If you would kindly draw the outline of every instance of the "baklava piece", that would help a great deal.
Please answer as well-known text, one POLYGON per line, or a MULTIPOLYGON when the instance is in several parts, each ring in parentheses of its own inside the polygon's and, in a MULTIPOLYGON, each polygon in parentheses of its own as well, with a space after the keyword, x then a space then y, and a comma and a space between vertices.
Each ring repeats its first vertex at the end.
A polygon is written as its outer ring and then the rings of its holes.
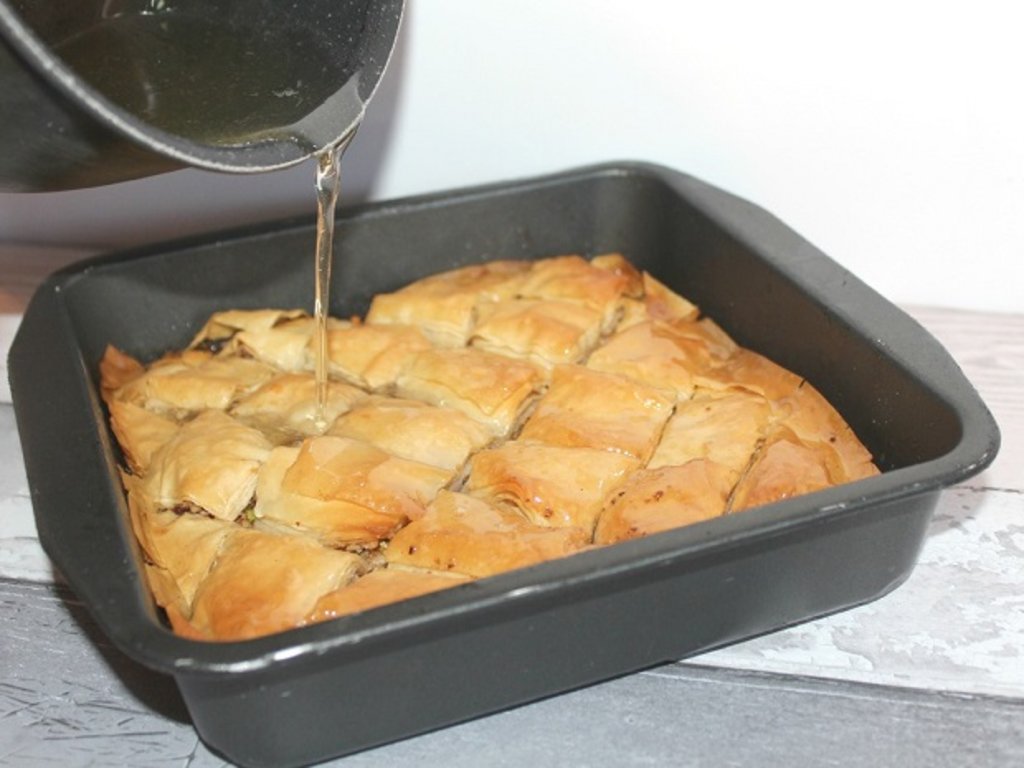
POLYGON ((108 344, 99 363, 101 393, 105 401, 116 399, 118 390, 130 382, 142 376, 145 372, 145 366, 135 358, 108 344))
POLYGON ((568 447, 585 447, 618 452, 646 462, 658 443, 662 429, 672 412, 674 398, 664 391, 615 374, 604 373, 577 366, 558 366, 554 370, 550 387, 525 425, 519 437, 521 441, 568 447))
POLYGON ((782 427, 776 429, 760 450, 752 466, 737 486, 733 496, 732 511, 738 512, 757 506, 783 500, 830 487, 834 484, 830 470, 830 464, 834 467, 835 453, 825 444, 804 442, 790 430, 782 427))
POLYGON ((520 297, 530 299, 559 300, 575 302, 593 308, 600 314, 602 331, 606 333, 611 331, 622 316, 624 303, 628 291, 636 288, 634 276, 621 270, 598 268, 576 254, 542 259, 534 263, 518 288, 520 297))
POLYGON ((490 443, 494 437, 490 429, 460 411, 450 408, 435 406, 415 400, 374 396, 363 401, 355 408, 336 419, 327 434, 360 440, 374 445, 398 457, 457 472, 472 453, 490 443))
POLYGON ((597 255, 590 259, 589 264, 593 267, 612 273, 620 280, 621 292, 626 298, 639 299, 644 296, 644 275, 627 259, 620 253, 615 252, 597 255))
POLYGON ((166 509, 158 510, 147 496, 140 478, 129 475, 122 475, 127 494, 132 528, 145 556, 148 580, 157 603, 163 607, 174 607, 180 615, 189 616, 196 589, 209 572, 225 539, 241 528, 232 523, 201 514, 193 514, 166 509))
POLYGON ((178 432, 180 425, 175 421, 147 410, 132 403, 109 399, 108 404, 111 426, 128 466, 136 474, 143 474, 148 470, 153 455, 162 447, 178 432))
POLYGON ((421 400, 437 406, 454 408, 486 426, 497 437, 507 436, 518 423, 543 385, 543 378, 537 368, 529 363, 470 348, 462 349, 435 349, 414 354, 396 381, 396 394, 401 397, 421 400))
POLYGON ((310 540, 267 534, 200 514, 155 509, 137 477, 125 477, 133 528, 145 554, 147 579, 158 604, 164 607, 175 631, 187 637, 211 640, 242 640, 307 624, 318 599, 347 583, 365 570, 364 560, 353 554, 325 548, 310 540))
POLYGON ((644 303, 648 318, 655 321, 662 321, 673 322, 677 321, 690 322, 698 320, 699 310, 694 304, 684 297, 673 291, 648 273, 643 272, 643 287, 644 303))
POLYGON ((801 377, 777 364, 762 355, 747 349, 738 349, 724 361, 717 365, 700 372, 696 379, 698 385, 709 390, 728 391, 742 390, 759 395, 772 402, 779 402, 795 393, 801 386, 804 381, 801 377))
POLYGON ((271 309, 239 310, 235 309, 214 313, 195 336, 189 345, 190 349, 204 348, 208 351, 219 351, 233 342, 237 335, 242 332, 259 334, 273 329, 289 321, 307 316, 302 310, 288 309, 271 309))
MULTIPOLYGON (((215 314, 194 339, 189 348, 208 349, 213 352, 226 351, 245 357, 252 357, 273 366, 279 370, 292 372, 312 369, 313 357, 310 347, 315 321, 301 310, 235 310, 215 314)), ((331 323, 340 322, 332 319, 331 323)))
POLYGON ((730 470, 734 483, 747 468, 758 447, 767 434, 772 422, 772 409, 768 401, 758 395, 742 391, 728 392, 714 392, 700 391, 691 399, 679 404, 667 424, 658 447, 648 463, 649 469, 685 464, 696 459, 708 459, 730 470))
POLYGON ((704 323, 681 322, 673 325, 661 322, 647 321, 632 325, 610 337, 606 343, 592 354, 587 362, 587 367, 593 370, 617 374, 672 392, 679 398, 687 399, 693 391, 699 374, 727 361, 735 348, 720 337, 716 329, 704 323))
POLYGON ((732 504, 732 511, 741 511, 756 506, 794 497, 876 475, 879 471, 862 445, 848 434, 846 425, 833 424, 834 430, 822 425, 808 428, 802 417, 785 417, 777 423, 754 458, 751 468, 737 485, 732 504))
POLYGON ((622 453, 585 447, 563 447, 513 441, 496 448, 479 452, 472 459, 464 491, 498 506, 515 510, 537 525, 548 527, 575 527, 591 534, 605 497, 641 465, 638 460, 622 453))
POLYGON ((328 369, 331 376, 342 379, 357 386, 374 391, 384 390, 393 384, 409 358, 418 352, 430 349, 431 345, 421 331, 414 327, 405 325, 384 325, 376 326, 355 322, 331 328, 328 333, 328 369))
POLYGON ((495 506, 481 499, 464 494, 442 491, 430 505, 425 516, 400 530, 390 542, 386 554, 389 563, 439 571, 448 571, 476 578, 489 576, 579 552, 590 544, 590 535, 578 528, 552 528, 533 524, 517 512, 495 506))
POLYGON ((231 356, 218 356, 204 350, 187 350, 179 354, 168 355, 155 362, 137 376, 126 381, 117 388, 113 398, 179 419, 184 419, 198 412, 209 409, 225 410, 235 399, 256 389, 278 373, 274 368, 257 360, 231 356))
POLYGON ((698 320, 700 313, 698 307, 684 297, 676 293, 648 273, 644 271, 641 276, 641 294, 639 298, 627 298, 624 304, 623 316, 618 326, 619 331, 641 322, 674 322, 678 321, 689 322, 698 320))
POLYGON ((262 464, 269 457, 272 446, 262 433, 241 423, 220 411, 211 410, 203 412, 177 430, 170 440, 154 453, 143 481, 144 493, 159 508, 184 508, 200 510, 222 520, 232 521, 239 517, 251 502, 256 486, 257 475, 262 464))
POLYGON ((547 370, 558 364, 579 362, 597 345, 602 333, 602 315, 598 310, 585 304, 565 301, 530 299, 516 299, 482 305, 479 309, 478 320, 470 339, 471 346, 493 353, 528 360, 547 370))
POLYGON ((514 261, 493 261, 488 263, 471 265, 424 278, 395 292, 375 296, 366 317, 367 323, 376 325, 393 324, 415 326, 421 329, 434 344, 447 347, 460 347, 466 345, 474 325, 477 306, 482 303, 502 301, 516 296, 522 281, 530 266, 528 262, 514 261))
POLYGON ((270 535, 240 527, 224 543, 213 566, 196 590, 189 616, 178 617, 175 629, 181 633, 204 639, 239 640, 256 637, 308 624, 319 598, 353 579, 364 568, 363 561, 355 555, 323 547, 311 540, 270 535))
POLYGON ((780 402, 781 424, 793 431, 801 440, 826 446, 834 453, 838 466, 831 473, 834 483, 839 484, 875 475, 879 472, 872 460, 871 454, 856 436, 851 428, 837 411, 809 382, 803 381, 791 394, 780 402))
POLYGON ((594 537, 594 544, 605 545, 657 533, 711 519, 724 514, 733 484, 732 474, 726 467, 706 459, 696 459, 679 466, 668 466, 640 471, 631 476, 624 486, 612 494, 606 507, 598 520, 594 537))
POLYGON ((320 598, 309 616, 309 620, 314 622, 327 620, 449 588, 470 581, 468 577, 456 573, 391 567, 377 569, 340 588, 326 594, 320 598))
POLYGON ((451 471, 396 457, 367 443, 342 437, 325 436, 306 439, 300 447, 276 447, 260 471, 254 515, 256 525, 264 529, 313 536, 327 546, 372 549, 391 536, 409 521, 423 516, 426 506, 451 479, 451 471))
POLYGON ((243 422, 261 430, 276 443, 288 442, 302 436, 318 434, 321 430, 318 416, 328 425, 367 396, 364 391, 346 383, 337 381, 328 382, 327 395, 322 414, 317 413, 316 378, 310 373, 284 373, 275 377, 253 392, 240 399, 230 410, 231 415, 243 422))

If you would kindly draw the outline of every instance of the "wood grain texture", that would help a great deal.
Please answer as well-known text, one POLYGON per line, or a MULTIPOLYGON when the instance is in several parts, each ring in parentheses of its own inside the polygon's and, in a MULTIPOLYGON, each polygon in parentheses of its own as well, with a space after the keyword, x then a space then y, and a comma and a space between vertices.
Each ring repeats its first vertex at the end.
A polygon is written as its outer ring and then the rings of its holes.
POLYGON ((998 456, 989 469, 969 482, 970 487, 981 488, 987 487, 1024 492, 1024 314, 1002 314, 922 307, 912 307, 906 310, 946 347, 987 404, 1001 429, 1002 442, 998 456))
POLYGON ((908 581, 890 594, 872 603, 694 658, 695 662, 709 665, 918 688, 1024 697, 1024 495, 985 488, 957 487, 942 494, 918 562, 908 581))
POLYGON ((39 544, 31 504, 30 493, 12 407, 8 405, 0 405, 0 577, 48 582, 55 580, 54 570, 39 544))
MULTIPOLYGON (((899 765, 909 768, 999 767, 1024 764, 1024 740, 1021 733, 1024 703, 1007 699, 914 691, 769 674, 707 669, 675 663, 328 763, 335 766, 447 766, 453 768, 488 766, 742 766, 899 765)), ((172 680, 138 666, 109 647, 78 601, 62 587, 0 581, 0 652, 5 676, 0 684, 0 764, 7 766, 179 766, 183 768, 216 768, 227 764, 198 741, 172 680)))

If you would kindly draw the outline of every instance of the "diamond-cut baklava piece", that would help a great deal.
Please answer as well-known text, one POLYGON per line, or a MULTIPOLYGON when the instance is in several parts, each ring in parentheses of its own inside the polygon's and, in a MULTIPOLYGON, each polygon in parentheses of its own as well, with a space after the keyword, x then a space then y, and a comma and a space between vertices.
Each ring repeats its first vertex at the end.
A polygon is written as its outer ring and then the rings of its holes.
POLYGON ((309 539, 270 535, 241 527, 225 541, 210 572, 196 590, 187 624, 175 627, 184 634, 223 640, 238 640, 256 637, 306 624, 320 597, 349 581, 365 567, 362 560, 355 555, 323 547, 309 539))
POLYGON ((124 455, 126 462, 134 473, 142 474, 147 471, 153 455, 179 431, 179 424, 173 420, 147 410, 134 404, 111 399, 108 403, 111 426, 124 455))
POLYGON ((519 421, 524 412, 543 385, 543 379, 538 369, 531 364, 475 349, 434 349, 415 354, 396 381, 396 392, 400 397, 416 399, 432 404, 456 409, 487 426, 495 436, 506 436, 519 421))
POLYGON ((471 453, 491 442, 495 436, 486 426, 455 409, 435 406, 415 400, 374 396, 365 400, 352 410, 338 418, 328 430, 328 434, 360 440, 374 445, 398 457, 453 471, 462 467, 471 453))
POLYGON ((157 602, 162 606, 175 606, 181 614, 188 616, 196 589, 209 571, 225 539, 239 529, 237 525, 202 514, 192 514, 156 508, 143 489, 141 479, 130 475, 122 475, 128 494, 128 503, 132 527, 145 556, 149 581, 157 602))
POLYGON ((513 441, 496 448, 479 452, 472 459, 464 492, 484 498, 496 505, 517 510, 537 525, 555 527, 575 526, 590 533, 607 494, 622 483, 631 472, 639 468, 641 462, 625 454, 585 447, 563 447, 513 441))
POLYGON ((220 411, 211 410, 203 412, 177 430, 170 440, 153 454, 142 485, 143 490, 157 507, 166 508, 184 507, 203 511, 222 520, 234 521, 249 505, 252 499, 260 466, 269 457, 272 446, 261 432, 245 425, 220 411))
POLYGON ((117 391, 130 382, 142 376, 145 371, 145 366, 133 357, 108 344, 99 363, 101 394, 106 402, 116 399, 117 391))
POLYGON ((329 424, 367 396, 365 392, 344 382, 330 381, 327 386, 327 395, 322 414, 317 413, 317 384, 314 376, 309 373, 283 373, 272 379, 258 389, 239 400, 230 410, 231 415, 248 424, 260 429, 276 442, 286 442, 298 436, 318 434, 321 430, 318 418, 329 424))
POLYGON ((645 271, 642 275, 642 297, 637 299, 627 299, 624 305, 624 313, 618 327, 620 331, 637 323, 653 321, 658 322, 691 322, 699 319, 699 308, 684 297, 676 293, 645 271))
POLYGON ((138 478, 125 477, 133 528, 146 555, 146 572, 157 603, 165 608, 176 632, 199 639, 239 640, 275 632, 304 624, 320 597, 337 589, 366 569, 363 560, 354 554, 323 548, 311 540, 267 534, 203 515, 156 510, 139 487, 138 478))
POLYGON ((372 548, 393 534, 409 520, 421 517, 427 504, 452 479, 451 471, 396 457, 367 443, 337 436, 325 436, 306 439, 300 447, 276 447, 259 474, 255 512, 256 524, 263 528, 309 535, 330 546, 372 548))
POLYGON ((539 299, 575 301, 595 309, 600 313, 602 330, 608 333, 615 325, 623 312, 623 305, 627 292, 636 287, 634 275, 611 269, 603 269, 594 266, 578 255, 568 255, 539 260, 534 263, 518 288, 520 297, 539 299))
POLYGON ((326 594, 319 599, 309 617, 310 622, 321 621, 367 610, 379 606, 449 588, 470 581, 468 577, 456 573, 392 567, 374 570, 348 584, 326 594))
POLYGON ((751 468, 737 485, 733 498, 731 511, 738 512, 752 507, 787 499, 829 487, 835 484, 832 477, 838 468, 838 458, 833 450, 826 444, 803 441, 790 430, 783 427, 776 430, 758 453, 751 468))
POLYGON ((627 259, 620 252, 597 255, 590 259, 589 264, 593 267, 612 273, 620 280, 622 294, 628 298, 641 298, 644 294, 644 275, 627 259))
POLYGON ((211 316, 189 344, 189 348, 221 348, 230 343, 240 332, 259 333, 270 330, 288 321, 306 316, 302 310, 290 309, 269 309, 239 310, 218 311, 211 316))
POLYGON ((791 430, 794 440, 809 444, 820 444, 827 447, 826 454, 834 457, 832 462, 839 467, 831 473, 835 483, 846 482, 878 474, 870 454, 841 416, 813 386, 799 376, 757 353, 742 348, 726 362, 700 378, 701 384, 720 391, 746 391, 763 396, 771 405, 774 424, 791 430))
POLYGON ((405 527, 392 538, 386 552, 389 563, 442 571, 450 571, 473 577, 484 577, 575 553, 585 548, 590 542, 589 534, 578 528, 554 528, 534 525, 517 512, 495 506, 481 499, 459 493, 442 491, 430 505, 425 516, 405 527))
POLYGON ((760 442, 767 434, 772 418, 772 409, 768 401, 758 395, 738 390, 724 393, 700 391, 690 400, 680 403, 666 425, 659 444, 648 464, 648 468, 655 469, 664 466, 681 465, 696 459, 709 459, 731 471, 736 481, 748 466, 760 442))
POLYGON ((518 299, 480 305, 478 319, 470 340, 471 346, 490 352, 528 360, 548 369, 557 364, 577 362, 586 356, 597 344, 601 335, 602 314, 592 307, 575 302, 529 299, 518 299))
POLYGON ((831 472, 832 481, 837 484, 864 478, 878 474, 878 469, 873 463, 871 454, 856 436, 843 418, 823 396, 808 382, 804 381, 795 391, 779 402, 780 423, 806 442, 815 442, 828 446, 835 455, 840 467, 831 472))
POLYGON ((726 360, 733 351, 732 347, 723 343, 713 328, 701 323, 685 323, 671 324, 647 321, 635 324, 615 334, 589 357, 587 367, 594 370, 618 374, 670 391, 685 399, 693 392, 696 377, 702 372, 726 360))
POLYGON ((328 345, 329 371, 332 376, 341 378, 358 386, 377 391, 392 385, 409 358, 419 351, 430 349, 431 345, 425 336, 415 327, 403 325, 384 325, 376 326, 359 323, 352 323, 331 328, 328 333, 328 345))
POLYGON ((619 375, 600 372, 577 366, 558 366, 554 370, 550 387, 525 425, 519 439, 525 442, 533 441, 549 445, 572 447, 586 447, 619 452, 646 462, 657 444, 662 428, 672 412, 674 398, 665 392, 619 375))
POLYGON ((747 349, 739 349, 719 365, 702 371, 696 378, 697 384, 702 387, 713 390, 743 390, 760 395, 773 402, 777 402, 791 395, 801 386, 802 378, 765 357, 747 349))
POLYGON ((473 327, 477 305, 483 302, 501 301, 515 296, 523 277, 529 268, 529 262, 511 261, 493 261, 488 263, 471 265, 421 279, 393 293, 379 294, 373 299, 366 319, 369 324, 399 324, 419 327, 436 345, 453 347, 464 346, 467 342, 473 327))
MULTIPOLYGON (((115 399, 135 404, 146 409, 167 414, 175 418, 186 418, 193 413, 208 409, 224 410, 238 397, 257 388, 278 373, 274 368, 257 360, 231 356, 217 356, 205 350, 187 350, 179 354, 166 355, 132 378, 127 378, 109 395, 115 399)), ((128 369, 124 361, 127 356, 120 352, 118 368, 124 374, 128 369)), ((113 354, 109 349, 107 355, 113 354)))
POLYGON ((669 466, 638 471, 617 491, 613 493, 598 520, 594 537, 594 544, 608 544, 640 537, 707 520, 723 514, 733 485, 733 477, 729 469, 707 459, 696 459, 680 466, 669 466))
MULTIPOLYGON (((298 371, 311 369, 313 365, 313 355, 310 346, 314 328, 314 320, 302 311, 266 310, 255 310, 243 311, 236 310, 215 314, 189 346, 214 351, 225 349, 233 353, 254 358, 285 371, 298 371)), ((330 325, 338 325, 341 321, 330 319, 330 325)))

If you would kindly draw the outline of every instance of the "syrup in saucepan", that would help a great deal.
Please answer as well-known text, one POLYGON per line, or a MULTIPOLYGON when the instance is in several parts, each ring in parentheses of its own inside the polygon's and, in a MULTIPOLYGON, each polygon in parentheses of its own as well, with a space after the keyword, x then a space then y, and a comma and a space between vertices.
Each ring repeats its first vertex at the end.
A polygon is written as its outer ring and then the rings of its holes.
POLYGON ((32 28, 40 30, 53 53, 83 82, 120 110, 145 125, 148 138, 177 146, 182 139, 210 147, 238 150, 237 166, 246 165, 245 155, 250 147, 283 142, 293 144, 296 152, 282 154, 282 160, 308 154, 337 140, 337 130, 356 124, 368 98, 368 84, 378 82, 384 63, 372 55, 370 42, 382 27, 380 4, 361 0, 334 3, 334 12, 320 24, 310 23, 299 3, 231 0, 79 0, 51 4, 36 0, 10 0, 32 28))

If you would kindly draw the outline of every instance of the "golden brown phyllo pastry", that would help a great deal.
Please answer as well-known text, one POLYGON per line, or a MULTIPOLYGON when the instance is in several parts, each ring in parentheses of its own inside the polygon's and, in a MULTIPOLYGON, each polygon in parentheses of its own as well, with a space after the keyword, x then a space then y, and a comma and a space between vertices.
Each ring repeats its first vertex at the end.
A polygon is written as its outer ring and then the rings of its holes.
POLYGON ((375 298, 365 319, 330 320, 328 341, 330 382, 321 418, 317 413, 311 319, 297 310, 232 310, 214 314, 189 346, 146 365, 111 347, 101 363, 101 388, 122 453, 131 520, 143 553, 149 585, 177 633, 204 640, 244 639, 345 615, 548 560, 728 514, 876 474, 871 457, 849 427, 809 382, 735 343, 693 304, 615 253, 586 260, 577 256, 473 265, 438 274, 375 298))

